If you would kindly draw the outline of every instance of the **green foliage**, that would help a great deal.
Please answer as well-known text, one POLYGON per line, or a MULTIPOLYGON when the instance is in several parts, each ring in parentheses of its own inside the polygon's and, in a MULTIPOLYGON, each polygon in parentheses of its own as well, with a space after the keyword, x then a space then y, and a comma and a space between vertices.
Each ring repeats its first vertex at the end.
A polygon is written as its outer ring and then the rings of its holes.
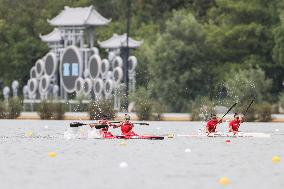
POLYGON ((4 101, 0 101, 0 119, 3 119, 7 118, 7 105, 4 101))
POLYGON ((89 115, 91 120, 96 120, 101 119, 102 115, 107 115, 109 119, 113 119, 115 117, 116 111, 114 109, 113 105, 113 101, 111 100, 101 100, 97 101, 91 101, 89 105, 88 112, 89 115))
POLYGON ((284 93, 281 93, 279 96, 279 104, 282 109, 284 109, 284 93))
POLYGON ((169 111, 183 111, 187 110, 187 105, 189 101, 199 95, 205 95, 208 93, 210 86, 214 80, 213 76, 214 74, 214 69, 210 67, 210 58, 206 57, 207 48, 205 45, 205 37, 202 25, 200 25, 191 13, 185 10, 175 11, 172 18, 167 21, 165 32, 158 40, 154 48, 155 61, 151 66, 151 78, 150 85, 153 97, 159 99, 164 103, 170 107, 169 111))
POLYGON ((248 68, 250 69, 242 70, 232 70, 228 75, 226 80, 225 81, 224 85, 226 88, 228 93, 228 97, 234 101, 238 102, 241 101, 241 102, 250 100, 254 97, 256 97, 256 100, 259 101, 267 100, 269 97, 269 91, 271 87, 272 82, 271 80, 266 78, 265 73, 259 68, 248 68))
MULTIPOLYGON (((140 40, 144 39, 144 44, 137 50, 131 50, 131 54, 135 54, 138 58, 137 79, 137 85, 148 89, 148 98, 154 101, 152 108, 156 113, 155 102, 162 104, 167 111, 184 112, 189 111, 191 102, 199 96, 207 96, 214 99, 223 88, 222 81, 228 83, 232 77, 231 81, 241 79, 245 84, 239 86, 239 90, 235 90, 230 93, 231 101, 235 95, 239 101, 244 101, 253 95, 257 95, 257 101, 275 101, 278 95, 283 89, 282 82, 284 78, 284 52, 283 1, 275 0, 173 0, 169 1, 159 0, 140 0, 131 2, 131 24, 130 29, 131 37, 140 40), (251 67, 255 69, 255 73, 265 81, 255 80, 259 77, 250 78, 247 74, 251 67), (253 83, 248 84, 242 77, 253 79, 253 83), (240 94, 242 90, 246 94, 240 94), (267 88, 268 82, 271 87, 267 88)), ((108 39, 114 33, 123 34, 126 29, 126 0, 41 0, 0 0, 0 77, 6 86, 16 78, 25 85, 29 77, 29 71, 36 61, 48 52, 48 48, 46 44, 40 41, 39 34, 47 34, 53 29, 46 20, 55 17, 66 6, 72 7, 93 5, 105 18, 112 18, 112 22, 106 27, 101 27, 96 30, 96 38, 101 41, 108 39)), ((87 108, 79 105, 77 108, 83 111, 87 108)), ((101 49, 102 56, 106 55, 105 51, 101 49)))
POLYGON ((256 109, 256 116, 258 121, 263 122, 267 122, 271 121, 272 117, 271 116, 272 112, 272 108, 271 104, 270 104, 266 102, 262 102, 264 103, 257 104, 256 109))
POLYGON ((38 106, 37 108, 37 112, 41 119, 45 119, 50 120, 48 119, 53 119, 52 108, 50 105, 51 104, 46 101, 42 101, 38 106))
POLYGON ((153 104, 151 98, 150 100, 149 94, 146 88, 140 87, 134 92, 136 93, 131 94, 131 100, 135 102, 135 111, 140 121, 141 120, 150 120, 152 116, 152 108, 153 104))
POLYGON ((192 101, 191 112, 191 120, 194 121, 205 121, 209 120, 211 113, 216 113, 215 108, 214 110, 215 105, 213 101, 212 101, 207 97, 197 97, 193 103, 192 101))
POLYGON ((9 98, 8 109, 7 107, 8 113, 8 118, 11 119, 15 119, 19 117, 21 113, 21 112, 23 109, 23 105, 21 99, 17 98, 18 97, 14 97, 10 99, 9 98))
POLYGON ((22 101, 18 98, 14 97, 9 99, 8 103, 4 101, 0 101, 0 119, 15 119, 19 117, 23 108, 23 106, 22 101))
POLYGON ((37 112, 41 119, 45 119, 48 120, 52 119, 56 120, 60 120, 64 118, 64 113, 65 115, 66 109, 65 104, 61 103, 60 103, 49 101, 44 100, 39 104, 37 108, 37 112))

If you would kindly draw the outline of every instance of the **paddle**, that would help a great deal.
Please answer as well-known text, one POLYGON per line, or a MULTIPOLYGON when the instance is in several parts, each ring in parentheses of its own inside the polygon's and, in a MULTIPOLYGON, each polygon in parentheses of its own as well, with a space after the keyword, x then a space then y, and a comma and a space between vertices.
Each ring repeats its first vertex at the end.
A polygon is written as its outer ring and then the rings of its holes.
MULTIPOLYGON (((90 125, 88 124, 77 122, 72 122, 74 123, 70 123, 70 127, 78 127, 86 125, 90 125)), ((96 129, 100 129, 108 127, 107 125, 96 125, 94 126, 96 129)))
POLYGON ((234 103, 222 117, 218 123, 219 124, 226 115, 237 105, 237 101, 236 103, 234 103))
MULTIPOLYGON (((149 125, 149 123, 137 122, 139 123, 135 122, 137 123, 132 123, 134 124, 145 125, 149 125)), ((111 123, 122 123, 119 121, 111 121, 111 123)))
POLYGON ((253 103, 255 99, 255 96, 251 101, 247 108, 246 109, 243 117, 245 117, 245 116, 247 113, 249 109, 253 103))

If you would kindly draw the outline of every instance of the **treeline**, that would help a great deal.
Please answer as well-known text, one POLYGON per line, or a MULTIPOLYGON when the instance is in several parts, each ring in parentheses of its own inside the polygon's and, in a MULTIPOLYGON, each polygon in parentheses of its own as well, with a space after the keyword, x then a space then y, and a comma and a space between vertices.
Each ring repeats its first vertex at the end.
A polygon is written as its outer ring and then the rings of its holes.
MULTIPOLYGON (((283 90, 284 70, 284 49, 283 0, 148 0, 136 0, 131 2, 131 37, 139 40, 143 39, 144 43, 139 49, 132 52, 138 57, 139 64, 137 78, 138 89, 136 95, 143 96, 147 102, 154 102, 156 109, 179 112, 184 111, 190 111, 197 99, 207 97, 216 104, 225 105, 233 101, 247 102, 254 96, 258 102, 267 101, 271 103, 278 103, 278 97, 283 90)), ((54 17, 66 6, 84 6, 93 5, 104 16, 112 19, 111 25, 98 29, 97 39, 101 41, 109 38, 114 33, 125 33, 126 15, 126 0, 64 0, 60 1, 54 0, 0 0, 0 77, 7 85, 14 79, 20 80, 22 84, 27 82, 29 71, 37 59, 43 56, 48 50, 47 46, 39 40, 39 33, 46 34, 52 30, 46 20, 54 17)))

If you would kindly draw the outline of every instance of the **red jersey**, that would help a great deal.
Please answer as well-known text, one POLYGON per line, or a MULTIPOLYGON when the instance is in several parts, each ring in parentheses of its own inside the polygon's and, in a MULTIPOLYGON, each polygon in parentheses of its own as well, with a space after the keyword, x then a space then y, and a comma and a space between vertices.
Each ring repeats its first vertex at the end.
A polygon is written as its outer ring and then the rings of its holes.
POLYGON ((214 119, 208 121, 206 126, 208 131, 210 132, 208 133, 215 132, 216 132, 216 127, 219 122, 216 118, 216 120, 214 119))
POLYGON ((120 128, 121 126, 121 129, 122 135, 133 136, 137 136, 137 134, 132 131, 132 130, 134 126, 131 122, 127 121, 123 121, 125 122, 122 122, 120 128))
MULTIPOLYGON (((103 125, 109 125, 109 121, 107 120, 98 120, 98 124, 103 125)), ((100 131, 107 132, 108 131, 108 127, 107 127, 100 129, 100 131)))
POLYGON ((230 121, 229 125, 232 129, 233 131, 238 132, 239 126, 240 128, 240 122, 242 121, 238 120, 233 120, 231 121, 230 121))
POLYGON ((108 132, 108 130, 110 123, 108 120, 98 120, 98 124, 103 125, 109 126, 101 129, 100 128, 100 133, 103 138, 115 138, 111 132, 108 132))

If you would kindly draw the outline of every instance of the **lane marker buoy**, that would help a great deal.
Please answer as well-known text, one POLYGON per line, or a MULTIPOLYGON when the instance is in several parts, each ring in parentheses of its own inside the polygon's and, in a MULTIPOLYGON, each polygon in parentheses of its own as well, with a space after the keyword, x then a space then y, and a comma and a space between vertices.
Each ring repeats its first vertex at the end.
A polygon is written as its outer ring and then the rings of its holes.
POLYGON ((33 132, 32 131, 28 131, 25 135, 27 137, 33 137, 33 132))
POLYGON ((174 138, 174 134, 169 134, 168 133, 167 138, 174 138))
POLYGON ((53 158, 57 156, 58 155, 54 152, 50 152, 49 151, 48 156, 53 158))
POLYGON ((185 149, 186 154, 187 153, 190 153, 191 151, 191 149, 185 149))
POLYGON ((230 180, 226 177, 221 177, 218 182, 220 185, 228 185, 230 182, 230 180))
POLYGON ((121 162, 119 165, 120 168, 127 168, 128 166, 127 162, 121 162))
POLYGON ((122 142, 121 141, 119 145, 122 146, 127 146, 127 143, 123 141, 122 142))
POLYGON ((279 163, 281 160, 280 156, 273 156, 272 158, 272 162, 275 163, 279 163))
POLYGON ((227 140, 224 142, 229 143, 231 142, 231 140, 227 140))

